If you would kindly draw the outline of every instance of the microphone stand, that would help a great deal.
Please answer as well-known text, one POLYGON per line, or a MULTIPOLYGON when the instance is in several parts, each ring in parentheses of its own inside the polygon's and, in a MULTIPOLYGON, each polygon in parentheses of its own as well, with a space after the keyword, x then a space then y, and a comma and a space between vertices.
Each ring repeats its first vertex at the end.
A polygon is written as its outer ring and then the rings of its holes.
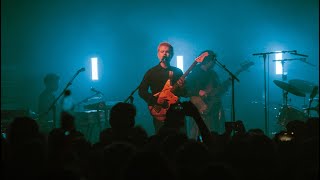
POLYGON ((309 105, 307 111, 308 119, 310 116, 310 111, 311 105, 313 101, 313 100, 316 95, 318 91, 318 86, 314 86, 314 87, 310 95, 309 105))
POLYGON ((140 85, 136 87, 126 99, 124 102, 127 103, 130 99, 130 103, 133 104, 133 100, 134 100, 133 94, 139 89, 140 85))
MULTIPOLYGON (((282 81, 286 81, 287 79, 287 75, 283 74, 285 73, 284 70, 285 69, 284 66, 285 62, 291 60, 297 60, 295 59, 284 59, 280 60, 273 60, 273 62, 280 61, 282 66, 282 81)), ((288 102, 287 100, 287 96, 288 92, 286 92, 283 90, 282 89, 283 97, 283 104, 286 109, 287 107, 287 102, 288 102)))
POLYGON ((70 85, 72 85, 72 82, 76 77, 82 70, 81 68, 80 70, 78 70, 74 76, 72 78, 67 84, 66 86, 60 94, 53 102, 49 108, 46 113, 47 115, 52 109, 53 111, 53 128, 57 127, 56 126, 56 103, 65 92, 70 85))
POLYGON ((271 52, 255 53, 251 55, 256 56, 261 56, 263 57, 264 65, 264 112, 265 128, 265 134, 268 135, 269 135, 268 124, 268 105, 269 107, 267 100, 267 85, 266 66, 266 59, 267 55, 269 60, 269 54, 284 53, 294 53, 298 52, 295 50, 291 50, 293 51, 285 51, 271 52))
POLYGON ((311 105, 313 101, 313 98, 310 97, 309 104, 307 110, 307 117, 310 118, 310 111, 311 105))
POLYGON ((227 69, 225 65, 221 64, 217 59, 216 62, 220 67, 221 67, 230 75, 232 83, 232 121, 235 122, 235 107, 234 107, 235 105, 234 100, 235 102, 234 97, 234 80, 237 80, 239 83, 239 80, 232 72, 227 69))

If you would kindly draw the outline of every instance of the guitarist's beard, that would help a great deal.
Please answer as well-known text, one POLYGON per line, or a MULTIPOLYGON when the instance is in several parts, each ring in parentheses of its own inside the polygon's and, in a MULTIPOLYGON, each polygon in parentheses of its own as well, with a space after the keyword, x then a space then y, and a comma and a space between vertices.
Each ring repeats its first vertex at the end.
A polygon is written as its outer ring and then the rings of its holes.
POLYGON ((162 62, 164 62, 166 64, 170 64, 171 60, 170 58, 163 58, 162 62))
POLYGON ((170 60, 168 60, 162 61, 164 60, 160 61, 160 63, 159 63, 163 68, 167 68, 171 66, 170 64, 170 60))
POLYGON ((162 57, 162 59, 160 61, 160 63, 163 63, 168 66, 169 65, 170 65, 171 58, 166 56, 162 57))

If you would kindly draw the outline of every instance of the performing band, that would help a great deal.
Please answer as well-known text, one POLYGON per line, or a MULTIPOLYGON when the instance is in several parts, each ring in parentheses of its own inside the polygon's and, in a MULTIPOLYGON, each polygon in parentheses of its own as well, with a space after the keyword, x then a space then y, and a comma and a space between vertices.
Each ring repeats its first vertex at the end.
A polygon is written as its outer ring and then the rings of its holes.
MULTIPOLYGON (((241 64, 239 69, 234 73, 228 71, 230 76, 224 80, 220 78, 215 67, 220 67, 226 69, 218 60, 218 54, 211 50, 204 50, 194 60, 190 67, 184 72, 180 69, 171 65, 171 61, 174 55, 174 48, 169 42, 161 42, 157 48, 157 52, 158 64, 146 71, 139 85, 131 94, 128 99, 133 103, 133 93, 137 90, 139 96, 145 101, 152 117, 154 128, 154 132, 157 134, 166 121, 169 108, 180 103, 182 98, 186 98, 195 105, 203 120, 210 131, 220 134, 225 133, 225 121, 230 121, 233 119, 226 119, 225 111, 222 100, 228 91, 233 88, 232 85, 240 73, 246 71, 255 64, 251 61, 247 61, 241 64)), ((60 77, 57 74, 51 73, 45 76, 43 81, 45 88, 38 98, 38 110, 36 118, 42 132, 48 133, 54 128, 59 126, 59 121, 60 117, 59 112, 64 111, 72 111, 77 118, 89 119, 87 123, 78 123, 90 128, 94 124, 98 124, 100 132, 106 125, 100 126, 102 121, 107 123, 109 117, 109 110, 117 103, 108 104, 102 97, 102 92, 90 87, 96 93, 78 103, 72 104, 70 97, 70 91, 66 87, 61 95, 57 97, 55 93, 59 86, 60 77), (82 104, 84 110, 76 112, 74 108, 82 104)), ((276 117, 278 126, 285 128, 288 123, 293 120, 297 120, 304 121, 310 117, 319 117, 318 85, 304 80, 294 79, 287 81, 283 78, 282 80, 273 80, 274 85, 282 90, 283 102, 276 117), (308 104, 301 109, 294 107, 288 103, 288 95, 292 95, 309 99, 308 104)), ((198 126, 192 120, 188 128, 183 127, 182 132, 187 132, 193 138, 197 138, 199 134, 198 126)), ((68 84, 69 86, 72 81, 85 68, 81 68, 68 84)), ((255 55, 264 55, 260 53, 255 55)))

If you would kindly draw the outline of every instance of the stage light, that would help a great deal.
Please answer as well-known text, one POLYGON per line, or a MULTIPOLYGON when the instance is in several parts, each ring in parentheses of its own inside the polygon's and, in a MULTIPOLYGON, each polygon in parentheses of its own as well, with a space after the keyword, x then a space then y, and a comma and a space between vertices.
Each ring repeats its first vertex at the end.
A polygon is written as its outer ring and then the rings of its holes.
POLYGON ((100 79, 98 77, 98 58, 96 57, 92 57, 91 59, 91 63, 92 77, 91 75, 92 79, 92 80, 96 80, 100 79))
POLYGON ((177 56, 177 67, 183 71, 184 71, 183 68, 183 56, 177 56))
MULTIPOLYGON (((276 61, 276 74, 282 74, 283 72, 282 62, 280 61, 276 61)), ((282 53, 276 53, 275 56, 275 60, 282 60, 282 53)))

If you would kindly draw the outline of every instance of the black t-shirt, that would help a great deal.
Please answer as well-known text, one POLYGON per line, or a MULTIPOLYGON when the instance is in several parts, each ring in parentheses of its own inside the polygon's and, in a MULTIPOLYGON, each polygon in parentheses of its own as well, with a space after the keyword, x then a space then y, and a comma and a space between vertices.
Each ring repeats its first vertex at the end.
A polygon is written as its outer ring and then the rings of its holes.
MULTIPOLYGON (((162 91, 163 88, 165 84, 169 78, 169 71, 172 71, 173 73, 171 84, 174 85, 179 79, 183 74, 182 70, 176 67, 171 66, 167 68, 163 68, 160 64, 158 64, 147 71, 139 87, 139 93, 140 97, 144 99, 147 103, 149 105, 151 105, 156 104, 157 98, 153 96, 155 94, 162 91)), ((184 96, 185 92, 184 89, 179 89, 179 88, 173 93, 177 96, 184 96)))

